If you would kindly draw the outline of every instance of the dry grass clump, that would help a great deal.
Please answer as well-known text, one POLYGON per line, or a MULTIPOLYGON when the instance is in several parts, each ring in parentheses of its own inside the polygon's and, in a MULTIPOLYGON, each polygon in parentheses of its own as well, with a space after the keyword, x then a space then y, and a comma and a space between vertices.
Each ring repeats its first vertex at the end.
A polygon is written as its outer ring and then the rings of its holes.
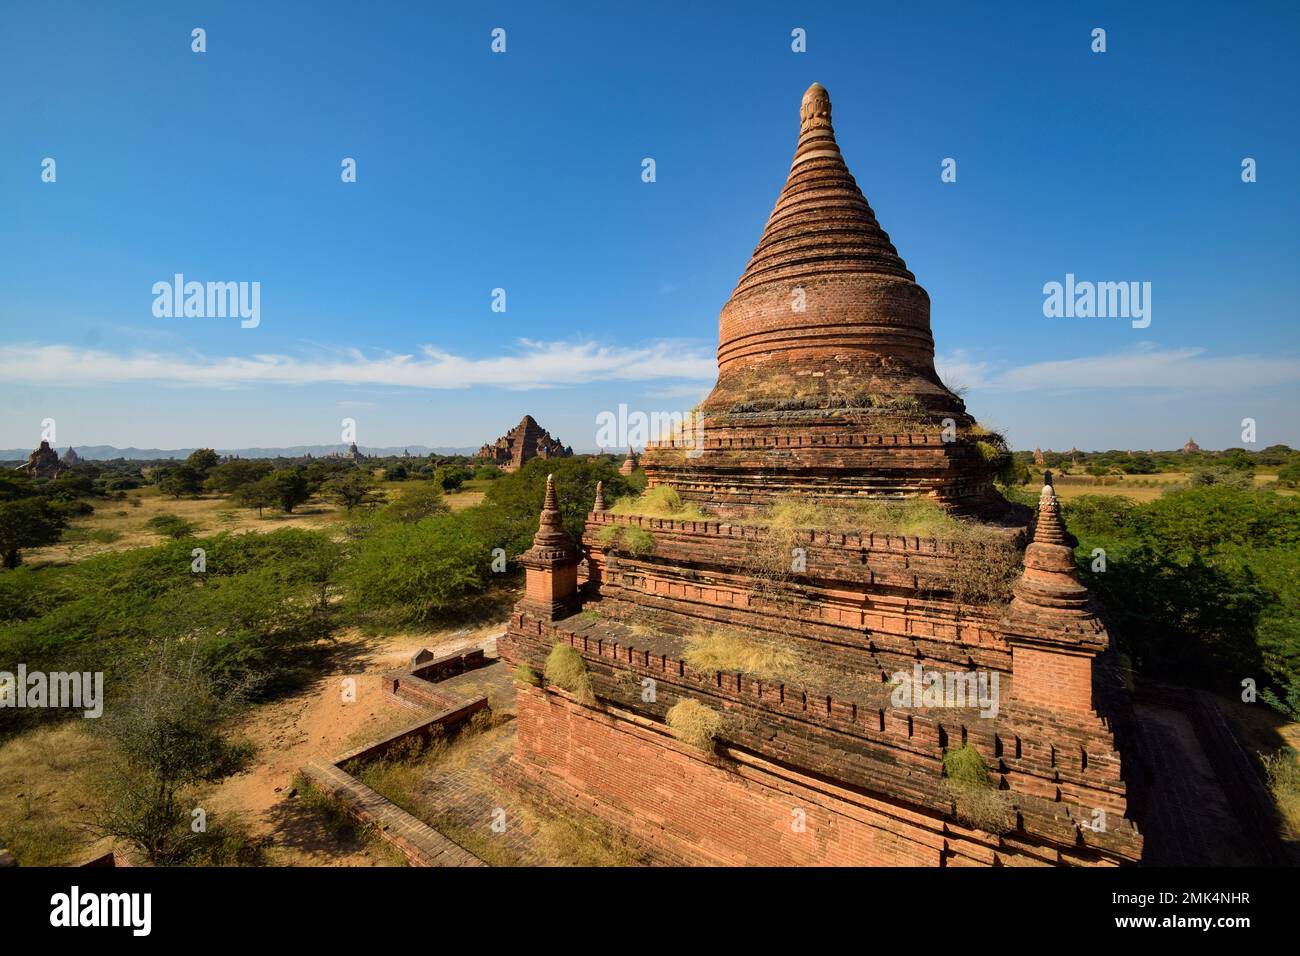
POLYGON ((635 515, 683 520, 701 520, 706 517, 694 503, 683 502, 675 489, 667 485, 659 485, 645 490, 641 495, 623 497, 617 500, 610 509, 611 513, 621 515, 635 515))
POLYGON ((539 825, 536 838, 539 851, 550 865, 601 867, 628 867, 644 865, 645 861, 636 847, 625 837, 612 828, 584 821, 584 826, 569 819, 555 818, 543 822, 539 825))
POLYGON ((635 557, 647 557, 653 554, 655 549, 655 541, 653 535, 641 528, 632 526, 608 525, 598 533, 598 542, 608 550, 625 553, 635 557))
POLYGON ((547 659, 544 671, 546 680, 552 684, 573 694, 585 702, 592 702, 595 698, 590 678, 583 657, 571 646, 564 643, 556 643, 547 659))
POLYGON ((720 632, 698 632, 688 637, 684 658, 691 667, 700 671, 739 672, 762 678, 777 680, 792 677, 797 669, 797 661, 793 653, 787 649, 754 640, 734 633, 720 632))
POLYGON ((681 700, 668 711, 666 717, 667 723, 679 740, 691 746, 708 751, 713 749, 715 739, 722 730, 724 722, 722 714, 690 698, 681 700))
POLYGON ((520 664, 514 669, 513 674, 514 678, 522 683, 534 686, 541 686, 542 682, 542 678, 534 669, 525 664, 520 664))
POLYGON ((992 833, 1006 833, 1015 827, 1014 815, 1000 792, 996 789, 978 752, 969 744, 946 751, 943 758, 943 769, 947 787, 955 802, 957 819, 969 826, 992 833))
POLYGON ((855 534, 873 532, 935 538, 951 541, 1001 541, 1003 535, 999 530, 976 522, 958 520, 951 515, 941 506, 927 499, 885 500, 869 500, 839 503, 824 502, 798 497, 780 498, 757 522, 773 530, 798 529, 813 529, 855 534))
POLYGON ((1283 747, 1271 754, 1260 755, 1270 791, 1291 838, 1300 837, 1300 764, 1296 750, 1289 747, 1283 747))

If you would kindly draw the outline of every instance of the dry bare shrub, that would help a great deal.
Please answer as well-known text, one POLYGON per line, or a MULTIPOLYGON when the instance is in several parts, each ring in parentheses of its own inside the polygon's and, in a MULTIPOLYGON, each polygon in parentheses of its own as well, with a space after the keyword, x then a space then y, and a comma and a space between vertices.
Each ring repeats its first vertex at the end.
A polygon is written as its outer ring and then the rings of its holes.
POLYGON ((722 714, 692 699, 687 698, 681 700, 668 711, 666 716, 667 724, 673 731, 676 737, 684 743, 702 750, 711 751, 716 738, 723 728, 724 722, 722 714))
POLYGON ((968 826, 991 833, 1000 834, 1009 832, 1015 828, 1014 814, 999 790, 988 788, 966 787, 949 783, 948 788, 955 801, 957 818, 968 826))

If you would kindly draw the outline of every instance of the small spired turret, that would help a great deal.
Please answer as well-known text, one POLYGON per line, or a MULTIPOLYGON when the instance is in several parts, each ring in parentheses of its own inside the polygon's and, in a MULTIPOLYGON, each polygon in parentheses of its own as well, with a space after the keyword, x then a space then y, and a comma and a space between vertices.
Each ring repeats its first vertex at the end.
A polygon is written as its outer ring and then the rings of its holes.
POLYGON ((593 507, 593 511, 598 512, 602 512, 607 510, 607 506, 603 494, 603 481, 598 481, 596 486, 595 499, 593 507))
POLYGON ((1013 595, 1002 624, 1012 651, 1013 695, 1017 700, 1050 709, 1063 709, 1084 713, 1093 711, 1093 657, 1109 648, 1109 636, 1096 614, 1089 590, 1079 580, 1074 553, 1075 539, 1068 533, 1060 513, 1060 506, 1048 470, 1041 492, 1032 540, 1025 550, 1023 573, 1013 588, 1013 595))
POLYGON ((639 459, 631 447, 629 447, 626 458, 620 467, 619 472, 622 476, 632 475, 639 465, 639 459))
POLYGON ((564 528, 552 475, 548 475, 544 500, 538 528, 532 547, 519 557, 526 571, 525 594, 520 605, 536 616, 548 621, 560 619, 576 610, 577 596, 577 572, 581 554, 564 528))

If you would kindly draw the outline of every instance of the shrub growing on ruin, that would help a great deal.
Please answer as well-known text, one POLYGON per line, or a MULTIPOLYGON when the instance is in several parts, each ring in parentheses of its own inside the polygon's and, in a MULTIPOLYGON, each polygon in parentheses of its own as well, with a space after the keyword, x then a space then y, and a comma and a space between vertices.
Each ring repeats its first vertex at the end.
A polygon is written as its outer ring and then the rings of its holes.
POLYGON ((534 669, 527 665, 521 663, 513 670, 513 676, 522 683, 537 687, 542 685, 542 678, 534 669))
POLYGON ((951 748, 943 755, 943 767, 944 775, 954 786, 992 788, 992 782, 982 759, 973 746, 968 743, 956 748, 951 748))
POLYGON ((653 535, 641 528, 633 526, 610 525, 603 528, 598 536, 599 543, 608 550, 625 553, 637 557, 647 557, 653 554, 655 549, 655 541, 653 535))
POLYGON ((722 714, 692 699, 686 698, 676 703, 666 714, 667 723, 679 740, 691 746, 708 751, 713 749, 715 740, 722 730, 724 723, 722 714))
POLYGON ((693 502, 683 502, 676 490, 670 486, 660 485, 646 490, 638 496, 626 496, 618 499, 610 509, 611 513, 623 515, 634 515, 685 520, 703 519, 705 516, 693 502))
POLYGON ((557 643, 549 654, 544 670, 546 681, 573 694, 581 700, 592 703, 595 698, 587 668, 582 656, 570 645, 563 643, 557 643))
POLYGON ((1006 833, 1015 827, 1014 815, 1001 793, 996 789, 982 759, 974 747, 967 743, 960 747, 949 749, 943 756, 943 768, 946 785, 954 800, 958 819, 969 826, 992 833, 1006 833))

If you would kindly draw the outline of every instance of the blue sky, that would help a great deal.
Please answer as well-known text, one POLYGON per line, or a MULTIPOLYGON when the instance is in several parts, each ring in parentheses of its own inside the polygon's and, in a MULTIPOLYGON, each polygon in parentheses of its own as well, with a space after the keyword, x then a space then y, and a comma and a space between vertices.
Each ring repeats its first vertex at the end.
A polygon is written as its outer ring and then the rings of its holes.
POLYGON ((802 92, 815 79, 830 90, 839 145, 878 217, 930 296, 940 370, 980 419, 1006 430, 1015 447, 1169 448, 1193 435, 1206 447, 1241 445, 1241 419, 1256 419, 1259 445, 1300 442, 1300 342, 1296 288, 1300 248, 1295 4, 1028 4, 991 10, 975 4, 784 4, 520 5, 103 3, 5 4, 0 23, 0 447, 34 447, 44 418, 56 419, 59 444, 226 447, 338 442, 341 417, 356 418, 360 445, 474 446, 497 437, 529 411, 565 443, 592 448, 600 410, 685 411, 711 384, 718 313, 748 259, 790 166, 802 92), (1151 282, 1151 325, 1143 330, 1117 318, 1045 318, 1042 285, 1070 273, 1082 280, 1151 282), (216 318, 155 318, 151 287, 178 272, 193 280, 261 282, 260 325, 216 318), (342 158, 357 160, 357 183, 340 182, 342 158), (1242 158, 1258 161, 1258 182, 1241 182, 1242 158), (192 28, 207 30, 207 53, 191 52, 192 28), (940 182, 943 158, 957 159, 957 182, 940 182), (1106 29, 1106 53, 1090 52, 1092 28, 1106 29), (791 52, 792 29, 807 30, 807 53, 791 52), (494 27, 506 29, 506 53, 489 51, 494 27), (641 182, 642 158, 655 158, 657 182, 641 182), (41 182, 43 158, 56 159, 57 182, 41 182), (491 311, 493 288, 506 289, 506 313, 491 311))

